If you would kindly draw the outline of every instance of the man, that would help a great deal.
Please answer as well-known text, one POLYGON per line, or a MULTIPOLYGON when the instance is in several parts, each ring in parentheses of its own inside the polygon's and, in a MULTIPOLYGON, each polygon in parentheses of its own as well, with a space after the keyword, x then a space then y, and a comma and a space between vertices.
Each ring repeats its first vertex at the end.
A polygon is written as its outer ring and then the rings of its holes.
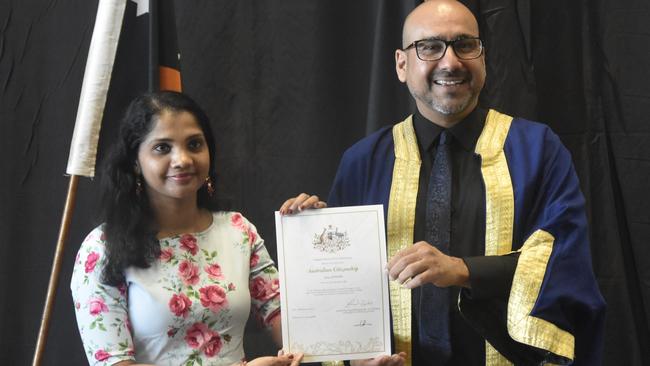
MULTIPOLYGON (((463 4, 449 0, 424 2, 408 15, 403 28, 403 46, 395 52, 397 76, 408 88, 417 105, 417 112, 400 123, 380 130, 358 142, 344 154, 329 197, 332 207, 383 203, 387 219, 391 308, 395 349, 405 356, 367 360, 367 364, 462 365, 535 365, 546 364, 600 365, 605 304, 597 287, 591 265, 584 202, 568 151, 546 126, 478 107, 478 98, 485 81, 485 55, 475 17, 463 4)), ((305 208, 326 206, 317 197, 303 194, 284 203, 280 212, 289 213, 305 208)))

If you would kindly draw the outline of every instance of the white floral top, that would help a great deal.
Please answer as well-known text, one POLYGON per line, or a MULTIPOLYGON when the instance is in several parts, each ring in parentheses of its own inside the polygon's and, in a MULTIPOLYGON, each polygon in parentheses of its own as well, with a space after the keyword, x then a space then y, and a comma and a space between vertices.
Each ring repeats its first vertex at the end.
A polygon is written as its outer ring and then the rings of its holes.
POLYGON ((239 213, 221 212, 213 214, 213 224, 203 232, 160 239, 161 251, 160 258, 147 269, 131 267, 125 271, 126 283, 118 287, 101 284, 101 275, 104 262, 104 234, 101 226, 92 231, 83 242, 76 258, 71 284, 78 326, 90 365, 111 365, 120 361, 128 360, 159 365, 227 365, 244 360, 243 341, 244 328, 251 309, 265 327, 279 312, 279 288, 277 270, 254 226, 239 213))

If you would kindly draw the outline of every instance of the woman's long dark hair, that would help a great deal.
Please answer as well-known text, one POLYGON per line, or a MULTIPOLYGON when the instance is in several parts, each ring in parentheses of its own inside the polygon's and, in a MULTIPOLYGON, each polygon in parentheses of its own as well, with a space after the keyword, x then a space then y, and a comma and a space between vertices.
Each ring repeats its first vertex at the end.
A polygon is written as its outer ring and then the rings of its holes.
MULTIPOLYGON (((158 229, 145 191, 137 194, 135 166, 141 142, 152 129, 158 117, 164 112, 189 112, 195 117, 205 137, 210 156, 209 176, 215 182, 214 165, 215 142, 207 115, 192 99, 181 93, 165 91, 142 95, 134 99, 130 104, 121 122, 118 139, 112 146, 103 164, 101 185, 102 189, 102 206, 101 216, 106 242, 106 261, 102 278, 105 284, 116 286, 124 282, 124 270, 130 266, 146 268, 159 256, 160 246, 156 236, 158 229)), ((217 209, 216 200, 211 198, 205 186, 198 191, 197 202, 199 207, 211 210, 217 209)))

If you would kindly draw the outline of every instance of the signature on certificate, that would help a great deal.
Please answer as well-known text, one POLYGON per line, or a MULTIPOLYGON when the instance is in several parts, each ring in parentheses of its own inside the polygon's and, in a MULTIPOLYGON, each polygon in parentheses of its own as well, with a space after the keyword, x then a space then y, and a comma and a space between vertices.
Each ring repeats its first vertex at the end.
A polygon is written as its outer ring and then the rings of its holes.
POLYGON ((373 300, 368 300, 353 298, 346 303, 345 308, 349 308, 356 307, 372 305, 373 304, 373 300))
POLYGON ((353 325, 356 327, 361 327, 368 326, 372 326, 372 323, 369 322, 365 320, 361 320, 356 324, 353 325))

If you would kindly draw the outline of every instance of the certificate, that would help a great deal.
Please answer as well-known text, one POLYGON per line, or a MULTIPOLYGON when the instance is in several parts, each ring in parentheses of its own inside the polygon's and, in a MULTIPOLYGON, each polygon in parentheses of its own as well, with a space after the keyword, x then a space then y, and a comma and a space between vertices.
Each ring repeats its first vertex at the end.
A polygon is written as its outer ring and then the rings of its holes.
POLYGON ((382 205, 348 207, 306 210, 298 214, 285 216, 275 213, 280 276, 282 335, 284 349, 289 352, 304 352, 304 362, 315 362, 371 358, 391 354, 388 289, 384 219, 382 205))

